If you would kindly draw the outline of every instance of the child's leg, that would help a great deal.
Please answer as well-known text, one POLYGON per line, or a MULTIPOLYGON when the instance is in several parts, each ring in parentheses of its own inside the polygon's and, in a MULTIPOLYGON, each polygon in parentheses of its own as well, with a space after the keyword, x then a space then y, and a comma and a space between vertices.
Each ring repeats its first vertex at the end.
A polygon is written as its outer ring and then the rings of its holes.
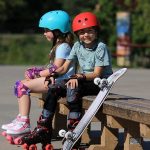
MULTIPOLYGON (((41 93, 46 92, 47 92, 48 88, 46 86, 45 88, 44 82, 45 78, 41 77, 42 78, 35 78, 37 79, 23 81, 23 85, 27 87, 30 91, 31 92, 38 92, 36 93, 43 92, 41 93)), ((19 109, 21 116, 29 116, 30 110, 30 108, 31 102, 29 93, 28 95, 26 94, 24 94, 18 99, 19 103, 19 109)))
POLYGON ((99 91, 99 87, 94 84, 93 81, 87 81, 85 82, 78 82, 78 87, 74 89, 72 89, 68 88, 67 91, 67 100, 70 112, 69 111, 68 120, 68 128, 70 129, 74 129, 77 124, 77 122, 79 122, 81 118, 82 108, 82 97, 86 95, 94 95, 98 93, 99 91))
POLYGON ((37 122, 37 127, 35 127, 34 131, 30 134, 23 137, 23 141, 28 144, 35 144, 40 142, 41 143, 44 145, 51 143, 52 129, 52 121, 55 111, 57 103, 57 101, 59 98, 60 97, 64 96, 64 95, 66 92, 65 83, 63 82, 58 84, 52 85, 50 85, 46 99, 46 101, 44 105, 44 108, 41 115, 40 116, 39 120, 37 122))
MULTIPOLYGON (((67 124, 68 130, 72 130, 76 127, 80 120, 82 116, 82 102, 80 85, 78 85, 80 86, 74 89, 72 89, 68 88, 67 91, 67 101, 69 108, 70 111, 67 117, 67 124)), ((82 139, 79 139, 74 146, 73 149, 77 149, 79 147, 81 140, 82 139)))
POLYGON ((25 116, 29 117, 30 112, 30 108, 31 104, 30 96, 26 95, 25 95, 21 97, 21 100, 19 100, 19 113, 22 115, 20 116, 25 116))
MULTIPOLYGON (((81 81, 78 82, 78 87, 74 89, 70 89, 69 87, 67 90, 67 100, 70 112, 69 112, 67 120, 68 130, 72 130, 76 127, 80 120, 82 116, 82 97, 85 95, 92 95, 98 93, 99 89, 96 85, 94 85, 93 81, 89 81, 81 82, 83 81, 79 82, 81 81)), ((78 147, 80 143, 81 139, 80 138, 76 144, 75 144, 74 148, 78 148, 78 147)))
MULTIPOLYGON (((94 95, 98 93, 99 91, 99 87, 94 84, 93 81, 87 81, 83 82, 78 82, 78 87, 74 89, 69 89, 68 87, 67 92, 67 100, 70 112, 69 111, 67 123, 68 127, 69 130, 73 130, 77 125, 79 122, 81 118, 82 106, 82 97, 86 95, 94 95)), ((81 137, 76 143, 73 148, 76 149, 78 149, 79 146, 81 141, 81 137)))
POLYGON ((28 130, 30 127, 30 121, 28 121, 29 119, 30 107, 31 103, 30 96, 30 91, 37 92, 46 92, 47 90, 47 88, 45 88, 44 83, 45 78, 39 78, 35 79, 26 81, 24 79, 23 83, 20 81, 16 83, 15 92, 15 93, 18 98, 19 107, 19 111, 20 117, 21 119, 16 122, 13 127, 10 128, 8 132, 10 135, 10 133, 17 134, 24 133, 24 131, 30 131, 28 130))

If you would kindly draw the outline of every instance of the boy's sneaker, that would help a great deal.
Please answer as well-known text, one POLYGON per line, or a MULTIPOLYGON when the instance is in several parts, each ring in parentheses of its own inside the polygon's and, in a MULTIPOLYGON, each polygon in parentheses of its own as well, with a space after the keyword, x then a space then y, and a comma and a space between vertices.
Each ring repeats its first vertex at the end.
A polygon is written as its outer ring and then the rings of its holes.
POLYGON ((11 129, 7 130, 7 134, 22 134, 31 132, 30 127, 30 119, 29 118, 25 119, 20 117, 21 118, 18 118, 16 123, 11 129))
POLYGON ((11 123, 5 124, 0 127, 4 130, 8 130, 12 128, 15 124, 17 121, 19 117, 20 119, 20 115, 18 115, 11 123))

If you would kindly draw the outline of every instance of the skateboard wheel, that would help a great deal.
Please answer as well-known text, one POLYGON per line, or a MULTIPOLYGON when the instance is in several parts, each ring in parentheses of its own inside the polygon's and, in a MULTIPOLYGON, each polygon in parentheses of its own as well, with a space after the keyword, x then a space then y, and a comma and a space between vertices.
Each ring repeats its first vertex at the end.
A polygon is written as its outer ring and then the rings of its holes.
POLYGON ((59 132, 59 136, 61 137, 65 137, 66 131, 63 129, 62 128, 59 132))
POLYGON ((94 80, 94 84, 97 85, 99 85, 101 83, 101 79, 99 78, 95 78, 94 80))
POLYGON ((72 139, 73 135, 74 134, 70 131, 69 131, 65 134, 65 138, 68 139, 72 139))
POLYGON ((0 134, 2 134, 2 136, 7 136, 7 135, 6 131, 4 131, 0 134))
POLYGON ((53 148, 52 144, 48 144, 45 146, 45 150, 53 150, 53 148))
POLYGON ((37 150, 37 146, 33 144, 31 146, 30 144, 29 150, 37 150))

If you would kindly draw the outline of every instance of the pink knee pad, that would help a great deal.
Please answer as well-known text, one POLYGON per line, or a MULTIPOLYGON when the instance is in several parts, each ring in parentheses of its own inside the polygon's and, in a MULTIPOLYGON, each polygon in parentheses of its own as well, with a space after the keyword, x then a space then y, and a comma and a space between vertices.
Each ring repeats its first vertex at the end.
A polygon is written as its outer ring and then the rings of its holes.
POLYGON ((14 94, 18 97, 16 98, 20 98, 24 95, 29 95, 30 93, 30 89, 26 86, 20 81, 18 81, 15 83, 14 90, 14 94))

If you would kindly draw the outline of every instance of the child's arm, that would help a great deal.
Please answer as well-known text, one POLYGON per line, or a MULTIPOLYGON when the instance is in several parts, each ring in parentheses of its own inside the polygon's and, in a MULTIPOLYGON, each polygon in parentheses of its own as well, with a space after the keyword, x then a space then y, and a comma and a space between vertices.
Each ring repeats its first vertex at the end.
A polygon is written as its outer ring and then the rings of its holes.
POLYGON ((56 74, 57 72, 60 76, 61 75, 65 74, 68 70, 71 63, 71 60, 66 60, 64 64, 56 70, 56 74))
POLYGON ((81 74, 76 74, 72 76, 71 76, 70 80, 66 83, 67 87, 71 87, 69 88, 73 89, 75 88, 78 87, 78 80, 90 80, 88 81, 93 80, 94 80, 94 78, 98 77, 102 74, 103 68, 104 67, 96 67, 95 66, 94 71, 93 73, 81 74))
POLYGON ((98 66, 94 68, 94 72, 92 73, 85 74, 86 78, 86 80, 92 80, 97 77, 100 77, 102 75, 103 67, 98 67, 98 66))
POLYGON ((58 58, 60 59, 56 59, 54 62, 49 68, 42 71, 40 71, 40 75, 41 77, 45 77, 49 76, 59 68, 64 64, 65 60, 66 59, 62 59, 58 58))

